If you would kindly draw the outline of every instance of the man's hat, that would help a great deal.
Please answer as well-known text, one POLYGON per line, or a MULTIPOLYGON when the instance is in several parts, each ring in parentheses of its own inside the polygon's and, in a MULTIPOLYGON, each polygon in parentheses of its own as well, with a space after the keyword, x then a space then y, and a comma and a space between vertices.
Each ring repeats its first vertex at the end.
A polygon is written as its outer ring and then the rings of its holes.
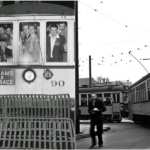
POLYGON ((3 41, 7 41, 7 38, 5 37, 0 36, 0 42, 3 41))

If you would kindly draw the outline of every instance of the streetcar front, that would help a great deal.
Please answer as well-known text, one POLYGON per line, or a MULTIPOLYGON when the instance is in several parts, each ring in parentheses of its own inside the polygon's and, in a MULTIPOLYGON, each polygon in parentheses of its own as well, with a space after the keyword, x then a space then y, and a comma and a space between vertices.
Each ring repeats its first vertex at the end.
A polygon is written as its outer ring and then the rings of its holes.
POLYGON ((122 88, 120 87, 114 87, 111 89, 110 89, 107 87, 94 87, 90 88, 80 88, 79 91, 79 100, 80 114, 81 114, 80 118, 84 120, 89 119, 90 119, 90 116, 88 112, 88 106, 90 101, 92 100, 91 95, 93 93, 95 93, 97 96, 97 98, 105 102, 106 110, 107 111, 103 112, 103 117, 105 121, 113 122, 114 121, 121 122, 122 119, 121 114, 121 110, 123 107, 123 97, 122 88))
MULTIPOLYGON (((2 116, 4 112, 2 107, 7 105, 7 110, 9 106, 11 110, 7 112, 8 116, 18 117, 22 115, 22 117, 26 116, 31 117, 37 115, 38 117, 42 116, 44 118, 71 118, 74 122, 74 118, 75 84, 75 13, 75 9, 60 5, 45 3, 27 2, 29 3, 23 3, 6 6, 0 8, 0 108, 1 106, 0 113, 2 116), (9 112, 12 110, 11 105, 15 108, 13 112, 9 112), (37 107, 31 111, 30 107, 37 107), (25 113, 29 108, 29 114, 25 113), (19 108, 23 105, 25 109, 19 108), (40 107, 39 112, 35 111, 40 107), (48 111, 48 107, 52 109, 48 111)), ((62 142, 58 147, 56 143, 43 148, 63 148, 74 148, 74 139, 69 142, 73 145, 65 144, 64 146, 62 142)), ((0 147, 4 148, 0 142, 0 147)), ((31 148, 41 148, 43 147, 33 147, 31 148)), ((56 126, 59 129, 55 132, 62 129, 56 126)), ((65 133, 65 137, 69 133, 65 133)), ((20 148, 19 146, 13 148, 20 148)))

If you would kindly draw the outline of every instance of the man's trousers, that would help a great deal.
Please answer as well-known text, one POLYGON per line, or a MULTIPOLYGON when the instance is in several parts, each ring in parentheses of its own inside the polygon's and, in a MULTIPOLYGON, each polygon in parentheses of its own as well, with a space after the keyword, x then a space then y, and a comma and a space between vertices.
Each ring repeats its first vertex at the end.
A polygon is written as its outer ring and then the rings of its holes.
POLYGON ((90 134, 92 139, 92 144, 95 145, 96 143, 96 134, 94 130, 96 125, 97 128, 97 132, 98 138, 99 141, 98 142, 99 145, 103 143, 102 137, 103 129, 103 121, 102 120, 94 119, 96 118, 92 119, 91 120, 90 134))

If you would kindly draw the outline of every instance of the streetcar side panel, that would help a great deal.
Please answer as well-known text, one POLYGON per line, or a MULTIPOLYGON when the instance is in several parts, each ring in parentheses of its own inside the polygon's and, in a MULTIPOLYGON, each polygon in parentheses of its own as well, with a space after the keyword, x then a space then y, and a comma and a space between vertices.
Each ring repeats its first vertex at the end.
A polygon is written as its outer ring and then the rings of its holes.
POLYGON ((104 106, 106 107, 106 111, 102 113, 104 114, 102 115, 112 115, 112 106, 104 106))
POLYGON ((146 102, 142 103, 138 103, 132 104, 132 114, 137 115, 146 115, 150 116, 150 102, 146 102))
POLYGON ((36 76, 34 82, 29 83, 24 80, 23 74, 26 69, 16 69, 14 72, 15 74, 13 79, 14 85, 8 85, 13 81, 7 80, 5 81, 9 84, 5 85, 1 85, 0 88, 0 94, 40 94, 65 94, 69 93, 70 95, 70 97, 74 98, 75 96, 75 74, 75 70, 73 69, 51 69, 49 70, 53 73, 53 77, 50 79, 49 80, 44 78, 43 74, 45 70, 43 69, 34 69, 36 76), (67 75, 68 73, 68 77, 67 75))

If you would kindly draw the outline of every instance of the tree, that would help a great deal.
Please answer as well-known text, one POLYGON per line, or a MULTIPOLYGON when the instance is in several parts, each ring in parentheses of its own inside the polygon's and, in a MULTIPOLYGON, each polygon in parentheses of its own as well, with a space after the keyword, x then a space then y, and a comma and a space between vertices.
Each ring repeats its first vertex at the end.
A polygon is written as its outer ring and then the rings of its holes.
POLYGON ((101 79, 103 80, 103 84, 104 83, 107 81, 105 80, 106 78, 101 79))
POLYGON ((109 83, 109 78, 108 77, 105 79, 107 83, 108 81, 109 83))
POLYGON ((104 83, 109 82, 109 78, 108 77, 104 78, 102 76, 98 76, 96 79, 97 82, 100 83, 104 83))
POLYGON ((103 78, 101 77, 103 76, 98 76, 96 79, 97 82, 100 83, 101 83, 103 78))

